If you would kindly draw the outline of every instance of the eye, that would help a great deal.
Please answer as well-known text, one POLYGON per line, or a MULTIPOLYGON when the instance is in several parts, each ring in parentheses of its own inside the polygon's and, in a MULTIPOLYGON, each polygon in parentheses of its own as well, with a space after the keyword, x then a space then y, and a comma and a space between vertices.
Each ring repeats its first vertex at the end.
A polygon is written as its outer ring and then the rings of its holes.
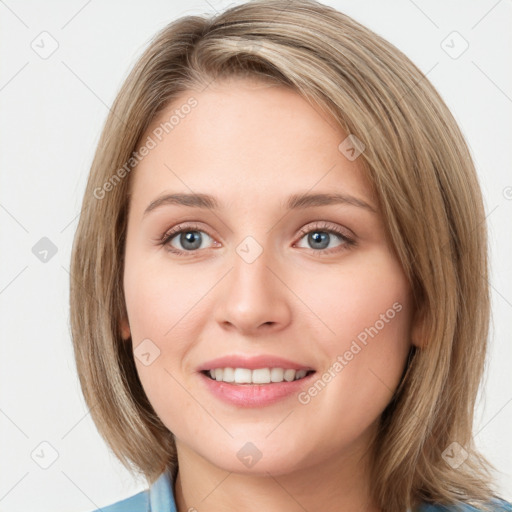
POLYGON ((307 237, 306 241, 314 250, 314 252, 321 254, 332 252, 338 252, 349 248, 355 244, 355 240, 352 239, 337 226, 326 223, 320 223, 309 227, 309 229, 303 228, 300 233, 300 239, 307 237), (334 239, 342 240, 334 250, 327 248, 332 241, 334 239))
POLYGON ((184 225, 182 224, 175 227, 164 235, 160 243, 164 246, 171 252, 179 255, 183 255, 187 253, 193 253, 200 249, 204 249, 203 244, 205 240, 205 236, 213 241, 212 237, 197 225, 184 225), (174 245, 178 244, 181 248, 174 245))

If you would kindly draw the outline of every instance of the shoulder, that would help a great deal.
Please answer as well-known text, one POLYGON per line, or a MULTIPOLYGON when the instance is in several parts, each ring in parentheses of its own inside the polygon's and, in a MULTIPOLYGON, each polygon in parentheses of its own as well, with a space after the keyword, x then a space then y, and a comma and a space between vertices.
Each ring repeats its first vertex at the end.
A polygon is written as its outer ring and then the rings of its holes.
POLYGON ((149 491, 146 490, 108 506, 101 507, 92 512, 146 512, 150 510, 150 504, 149 491))
MULTIPOLYGON (((418 512, 481 512, 481 509, 472 506, 468 504, 450 505, 445 505, 429 504, 425 503, 419 507, 418 512)), ((512 504, 499 498, 495 498, 488 504, 489 512, 512 512, 512 504)))

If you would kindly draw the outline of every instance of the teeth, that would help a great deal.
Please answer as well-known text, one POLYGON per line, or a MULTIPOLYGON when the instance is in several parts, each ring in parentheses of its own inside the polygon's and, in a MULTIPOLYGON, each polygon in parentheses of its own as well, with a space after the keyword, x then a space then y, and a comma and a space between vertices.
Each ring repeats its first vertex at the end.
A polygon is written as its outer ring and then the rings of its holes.
MULTIPOLYGON (((265 368, 261 369, 256 369, 252 371, 252 383, 257 384, 267 384, 271 382, 270 374, 270 370, 268 368, 265 368)), ((250 373, 250 370, 246 370, 249 371, 250 373)))
MULTIPOLYGON (((248 369, 240 368, 236 368, 234 371, 234 382, 242 384, 243 383, 251 383, 252 371, 248 369)), ((218 368, 216 371, 216 380, 222 380, 223 374, 223 369, 220 369, 220 378, 217 377, 218 368)))
POLYGON ((216 377, 216 380, 222 380, 229 383, 235 382, 235 373, 233 368, 225 368, 224 370, 220 369, 221 374, 219 378, 217 379, 216 377))
POLYGON ((307 375, 307 370, 300 370, 276 368, 264 368, 251 370, 244 368, 217 368, 209 371, 209 374, 212 379, 229 383, 242 384, 260 384, 279 383, 285 381, 289 382, 303 378, 307 375))
POLYGON ((284 370, 280 368, 273 368, 270 370, 270 374, 271 382, 282 382, 284 378, 284 370))

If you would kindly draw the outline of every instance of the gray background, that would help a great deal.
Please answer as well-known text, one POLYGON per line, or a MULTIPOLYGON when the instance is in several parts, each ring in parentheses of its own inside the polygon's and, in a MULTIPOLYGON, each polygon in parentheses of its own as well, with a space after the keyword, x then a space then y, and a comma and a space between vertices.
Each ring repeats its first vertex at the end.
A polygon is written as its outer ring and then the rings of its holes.
MULTIPOLYGON (((0 288, 1 339, 0 348, 0 511, 88 511, 143 490, 145 481, 134 479, 112 456, 95 429, 80 392, 70 341, 68 305, 69 265, 71 246, 88 171, 104 120, 124 78, 155 32, 181 15, 216 12, 234 3, 225 1, 177 1, 149 0, 141 2, 74 0, 69 2, 0 0, 0 237, 1 245, 0 288), (36 256, 41 247, 49 250, 44 261, 36 256)), ((475 443, 500 471, 498 482, 504 498, 512 500, 512 443, 510 437, 512 413, 511 345, 512 289, 510 220, 512 216, 511 144, 512 76, 510 61, 512 4, 511 0, 453 1, 325 1, 379 33, 407 54, 435 85, 462 127, 476 162, 485 199, 490 236, 493 306, 492 344, 484 391, 479 402, 475 443), (469 45, 463 53, 463 37, 469 45)))

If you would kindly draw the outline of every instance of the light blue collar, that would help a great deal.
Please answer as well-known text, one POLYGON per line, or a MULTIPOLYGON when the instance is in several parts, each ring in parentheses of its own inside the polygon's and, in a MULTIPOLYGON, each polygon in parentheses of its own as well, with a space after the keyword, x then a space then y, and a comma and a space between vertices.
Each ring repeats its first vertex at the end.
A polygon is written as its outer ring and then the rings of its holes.
MULTIPOLYGON (((149 495, 150 512, 177 512, 177 509, 173 492, 173 481, 170 472, 167 470, 159 476, 159 478, 150 486, 149 495)), ((468 512, 479 510, 468 505, 462 505, 462 509, 457 506, 450 506, 446 507, 439 505, 423 504, 418 508, 423 512, 447 512, 451 511, 468 512)), ((491 504, 495 506, 493 510, 507 512, 512 512, 512 505, 508 502, 498 499, 493 499, 491 504)), ((407 512, 412 512, 409 508, 407 512)))
POLYGON ((149 491, 150 509, 151 512, 177 512, 176 504, 173 493, 173 485, 171 476, 169 472, 165 471, 151 486, 149 491))

